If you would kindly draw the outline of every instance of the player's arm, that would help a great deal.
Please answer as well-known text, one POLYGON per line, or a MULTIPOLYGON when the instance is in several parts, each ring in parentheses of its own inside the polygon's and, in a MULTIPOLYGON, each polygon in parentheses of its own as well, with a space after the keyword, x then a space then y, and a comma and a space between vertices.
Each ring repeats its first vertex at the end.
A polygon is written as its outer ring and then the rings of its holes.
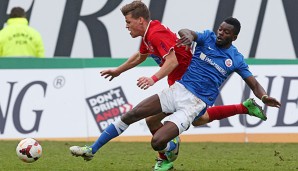
POLYGON ((148 54, 141 54, 138 52, 137 52, 131 56, 128 60, 121 65, 115 69, 110 69, 101 71, 101 76, 105 77, 103 78, 108 78, 110 77, 109 81, 110 81, 115 77, 119 76, 122 73, 132 68, 133 68, 141 63, 147 59, 148 54))
POLYGON ((170 50, 169 54, 164 57, 165 59, 165 61, 161 68, 160 67, 159 71, 154 74, 151 78, 147 77, 142 77, 138 79, 138 81, 137 85, 142 89, 146 89, 153 85, 159 80, 169 75, 178 65, 179 64, 174 51, 173 49, 171 50, 170 50))
POLYGON ((170 53, 164 57, 165 59, 165 61, 163 65, 158 72, 154 74, 158 79, 161 79, 169 75, 178 65, 179 64, 176 56, 174 50, 170 50, 170 53))
POLYGON ((257 97, 262 100, 263 103, 269 106, 276 107, 280 107, 281 103, 274 98, 273 97, 269 97, 264 89, 255 78, 254 76, 250 76, 245 79, 244 80, 248 86, 249 86, 255 95, 257 97))
POLYGON ((115 69, 120 73, 124 72, 126 71, 132 68, 133 68, 141 63, 146 60, 146 59, 148 55, 149 54, 141 54, 138 52, 137 52, 131 56, 128 60, 118 67, 115 69))
POLYGON ((191 47, 192 42, 196 40, 198 35, 197 34, 196 32, 188 29, 180 29, 178 33, 180 37, 181 38, 177 40, 177 46, 180 47, 178 46, 182 46, 184 45, 189 47, 190 45, 191 47))

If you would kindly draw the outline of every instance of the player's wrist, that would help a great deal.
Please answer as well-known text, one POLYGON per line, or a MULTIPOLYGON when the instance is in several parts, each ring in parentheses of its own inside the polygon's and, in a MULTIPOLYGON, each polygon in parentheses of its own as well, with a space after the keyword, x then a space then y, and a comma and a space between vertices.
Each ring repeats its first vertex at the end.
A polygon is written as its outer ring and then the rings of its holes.
POLYGON ((156 75, 152 75, 154 76, 151 76, 151 78, 154 82, 155 83, 160 80, 158 78, 156 75))
POLYGON ((264 94, 261 98, 261 100, 264 104, 264 100, 269 97, 269 96, 265 94, 265 96, 264 94))

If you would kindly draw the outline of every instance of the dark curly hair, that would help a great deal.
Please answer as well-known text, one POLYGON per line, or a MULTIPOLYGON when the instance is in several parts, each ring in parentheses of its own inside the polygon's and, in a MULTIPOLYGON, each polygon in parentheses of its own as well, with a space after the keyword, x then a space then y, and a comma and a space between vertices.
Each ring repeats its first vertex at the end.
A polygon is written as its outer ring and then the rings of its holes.
POLYGON ((225 19, 224 22, 226 22, 226 23, 234 26, 234 28, 233 31, 234 29, 234 34, 237 35, 239 34, 241 28, 241 24, 240 23, 237 19, 232 17, 229 17, 225 19))

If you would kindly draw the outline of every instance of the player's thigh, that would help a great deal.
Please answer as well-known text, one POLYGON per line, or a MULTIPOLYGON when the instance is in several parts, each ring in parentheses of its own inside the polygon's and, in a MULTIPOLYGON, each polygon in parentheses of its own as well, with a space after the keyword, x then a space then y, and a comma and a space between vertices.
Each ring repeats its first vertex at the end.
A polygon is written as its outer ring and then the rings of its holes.
POLYGON ((166 117, 165 113, 161 112, 161 113, 151 116, 147 117, 146 120, 147 124, 160 122, 166 117))
POLYGON ((122 121, 126 123, 126 124, 130 124, 145 118, 147 117, 161 113, 162 111, 159 98, 157 94, 154 95, 149 97, 142 101, 137 105, 130 111, 125 114, 121 116, 122 121))
POLYGON ((179 135, 179 130, 175 123, 168 121, 166 122, 165 122, 163 126, 154 134, 153 139, 153 143, 162 144, 164 144, 163 145, 167 143, 179 135))

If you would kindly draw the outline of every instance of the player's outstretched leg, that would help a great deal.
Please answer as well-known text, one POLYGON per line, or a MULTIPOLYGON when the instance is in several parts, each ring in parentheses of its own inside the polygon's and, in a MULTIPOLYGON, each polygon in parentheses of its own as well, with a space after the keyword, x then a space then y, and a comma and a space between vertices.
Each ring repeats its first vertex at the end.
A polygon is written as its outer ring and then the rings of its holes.
POLYGON ((267 120, 267 117, 261 107, 261 106, 258 105, 253 98, 250 98, 248 99, 242 103, 248 110, 249 115, 257 117, 265 121, 267 120))
POLYGON ((251 98, 249 98, 242 103, 240 104, 229 105, 221 106, 215 106, 208 108, 206 113, 202 116, 193 122, 193 126, 198 126, 206 124, 211 122, 215 120, 219 120, 233 116, 239 114, 249 114, 249 115, 257 117, 264 121, 268 119, 267 118, 264 112, 260 106, 251 98))
POLYGON ((94 156, 94 154, 92 154, 92 148, 88 146, 82 147, 77 146, 73 146, 71 147, 70 148, 71 154, 77 157, 80 156, 84 158, 84 160, 88 161, 92 160, 92 159, 94 156))
POLYGON ((92 146, 78 147, 80 146, 73 146, 69 149, 72 155, 77 156, 77 157, 80 156, 84 158, 84 160, 89 161, 93 158, 94 154, 104 145, 112 139, 118 136, 124 131, 128 128, 128 125, 124 123, 121 119, 118 120, 108 126, 101 134, 98 139, 94 142, 92 146))

